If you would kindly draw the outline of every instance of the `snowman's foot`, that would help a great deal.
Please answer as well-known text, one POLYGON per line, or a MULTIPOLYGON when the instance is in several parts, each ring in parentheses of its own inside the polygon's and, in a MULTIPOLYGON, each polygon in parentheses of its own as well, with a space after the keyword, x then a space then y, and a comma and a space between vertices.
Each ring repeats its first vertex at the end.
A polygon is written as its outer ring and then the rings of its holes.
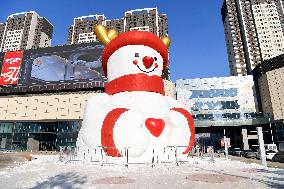
POLYGON ((123 113, 115 123, 115 125, 113 131, 113 137, 116 148, 120 150, 118 151, 128 150, 128 153, 129 157, 138 157, 140 156, 147 150, 149 142, 149 131, 144 127, 144 120, 142 112, 137 111, 133 110, 128 110, 123 113))

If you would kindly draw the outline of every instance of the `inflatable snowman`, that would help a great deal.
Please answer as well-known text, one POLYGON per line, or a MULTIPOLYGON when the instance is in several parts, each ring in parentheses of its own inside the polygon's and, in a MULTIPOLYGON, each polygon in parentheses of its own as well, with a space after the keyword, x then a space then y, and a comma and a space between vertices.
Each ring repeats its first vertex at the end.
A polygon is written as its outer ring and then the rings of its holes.
POLYGON ((80 131, 77 145, 85 149, 94 150, 98 147, 103 148, 105 155, 109 156, 118 157, 125 156, 125 149, 128 149, 128 156, 132 158, 148 159, 152 157, 154 150, 156 154, 163 153, 164 148, 168 146, 181 146, 185 147, 180 155, 189 153, 194 145, 195 137, 195 131, 192 116, 184 106, 172 98, 165 96, 164 85, 161 75, 163 70, 168 65, 168 48, 170 41, 168 37, 164 37, 161 39, 152 33, 141 31, 132 31, 121 33, 119 36, 115 30, 107 31, 104 26, 98 25, 95 29, 96 35, 105 46, 102 56, 102 64, 105 74, 108 79, 108 83, 105 88, 105 93, 99 94, 93 97, 87 102, 82 127, 80 131))

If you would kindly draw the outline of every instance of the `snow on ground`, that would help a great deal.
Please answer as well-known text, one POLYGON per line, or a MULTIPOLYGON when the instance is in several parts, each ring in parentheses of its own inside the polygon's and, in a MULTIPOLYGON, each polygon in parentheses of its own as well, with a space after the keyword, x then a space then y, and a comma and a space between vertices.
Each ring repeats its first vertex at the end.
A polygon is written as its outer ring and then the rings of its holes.
POLYGON ((11 188, 79 188, 157 188, 183 188, 212 189, 210 188, 226 189, 235 188, 239 189, 246 188, 244 189, 280 188, 284 188, 284 169, 266 168, 256 164, 247 164, 242 162, 227 160, 223 158, 215 158, 215 163, 208 158, 202 159, 198 157, 188 158, 187 162, 183 163, 178 166, 174 164, 156 164, 152 169, 151 165, 129 165, 128 168, 122 165, 106 165, 102 166, 98 164, 83 164, 80 162, 75 162, 59 161, 59 156, 55 155, 37 155, 35 160, 23 163, 13 168, 9 168, 0 169, 0 189, 11 188))

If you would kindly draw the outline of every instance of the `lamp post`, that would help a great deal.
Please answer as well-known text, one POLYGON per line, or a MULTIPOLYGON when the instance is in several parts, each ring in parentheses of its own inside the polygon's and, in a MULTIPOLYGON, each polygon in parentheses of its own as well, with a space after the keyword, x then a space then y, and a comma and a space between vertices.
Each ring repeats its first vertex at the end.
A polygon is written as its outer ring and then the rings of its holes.
POLYGON ((274 139, 273 135, 272 128, 271 118, 269 117, 270 133, 271 133, 272 144, 274 144, 274 139))
POLYGON ((267 167, 266 157, 264 143, 263 136, 262 127, 257 127, 258 140, 259 146, 260 156, 261 162, 263 166, 267 167))
POLYGON ((226 136, 225 129, 224 130, 224 139, 225 153, 225 158, 228 159, 228 149, 226 136))

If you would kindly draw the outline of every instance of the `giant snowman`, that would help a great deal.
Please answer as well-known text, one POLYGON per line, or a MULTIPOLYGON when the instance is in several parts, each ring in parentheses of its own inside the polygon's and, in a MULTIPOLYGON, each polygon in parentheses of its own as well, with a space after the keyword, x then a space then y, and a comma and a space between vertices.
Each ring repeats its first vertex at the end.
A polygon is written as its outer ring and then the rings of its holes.
POLYGON ((195 131, 192 117, 186 107, 170 97, 165 96, 164 85, 161 77, 163 69, 167 68, 168 60, 168 48, 170 40, 167 36, 161 39, 152 33, 141 31, 132 31, 121 33, 119 36, 115 30, 107 30, 104 26, 99 25, 95 27, 95 34, 105 46, 102 56, 102 64, 104 72, 108 79, 108 83, 105 88, 105 93, 99 94, 90 98, 85 108, 85 113, 81 130, 80 129, 77 145, 79 157, 88 154, 94 155, 101 149, 105 156, 120 157, 127 156, 129 158, 145 161, 151 160, 154 154, 162 159, 166 147, 185 147, 176 155, 184 155, 191 151, 195 140, 195 131))

